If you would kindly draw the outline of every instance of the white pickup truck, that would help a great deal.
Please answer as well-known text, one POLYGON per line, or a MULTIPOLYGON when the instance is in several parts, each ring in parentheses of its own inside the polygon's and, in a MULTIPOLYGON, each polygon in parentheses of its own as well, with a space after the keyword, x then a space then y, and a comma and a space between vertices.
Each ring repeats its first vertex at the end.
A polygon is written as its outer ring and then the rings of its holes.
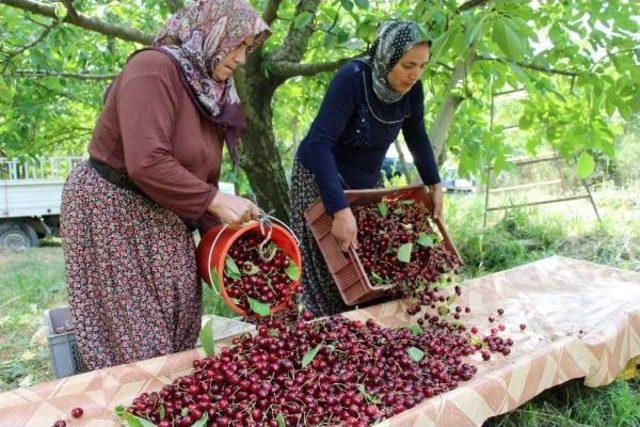
POLYGON ((79 157, 54 157, 34 160, 22 161, 16 158, 10 159, 0 157, 0 248, 18 250, 31 246, 37 246, 41 237, 58 233, 62 189, 67 175, 83 159, 79 157))
MULTIPOLYGON (((56 235, 59 230, 59 224, 62 189, 67 176, 76 165, 84 160, 80 157, 52 157, 26 161, 15 159, 0 158, 0 248, 15 250, 19 250, 32 246, 37 246, 41 238, 50 235, 56 235)), ((223 192, 232 194, 236 193, 234 183, 220 182, 219 186, 223 192)))

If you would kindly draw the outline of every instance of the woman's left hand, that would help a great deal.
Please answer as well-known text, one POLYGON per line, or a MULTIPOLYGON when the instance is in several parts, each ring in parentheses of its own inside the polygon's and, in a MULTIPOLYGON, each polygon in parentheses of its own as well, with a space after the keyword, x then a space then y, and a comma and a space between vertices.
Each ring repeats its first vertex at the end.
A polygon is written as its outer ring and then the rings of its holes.
POLYGON ((443 199, 443 194, 442 185, 439 183, 428 186, 429 190, 429 196, 433 207, 433 211, 432 216, 436 219, 442 219, 443 199))

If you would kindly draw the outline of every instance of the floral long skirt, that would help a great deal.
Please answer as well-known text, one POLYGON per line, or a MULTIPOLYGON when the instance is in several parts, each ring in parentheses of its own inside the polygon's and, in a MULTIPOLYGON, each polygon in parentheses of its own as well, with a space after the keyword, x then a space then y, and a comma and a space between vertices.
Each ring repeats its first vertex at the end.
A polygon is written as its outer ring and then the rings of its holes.
POLYGON ((291 227, 299 239, 303 265, 303 271, 301 283, 304 307, 316 316, 330 315, 346 311, 350 309, 343 301, 336 285, 328 269, 322 254, 304 216, 305 211, 319 196, 319 190, 315 182, 313 174, 297 161, 295 160, 291 177, 291 227))
POLYGON ((86 162, 72 171, 64 187, 62 198, 61 227, 67 288, 71 313, 81 355, 90 370, 136 361, 193 348, 197 340, 201 318, 201 288, 195 262, 195 245, 192 236, 183 222, 175 213, 161 207, 141 194, 118 187, 104 179, 86 162))

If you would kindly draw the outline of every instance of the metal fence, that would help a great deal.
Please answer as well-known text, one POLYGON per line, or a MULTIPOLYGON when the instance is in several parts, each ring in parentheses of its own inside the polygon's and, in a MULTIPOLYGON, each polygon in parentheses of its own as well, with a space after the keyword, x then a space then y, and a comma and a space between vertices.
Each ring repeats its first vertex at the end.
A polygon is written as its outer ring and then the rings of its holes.
POLYGON ((63 179, 67 177, 74 167, 85 159, 82 157, 51 157, 31 159, 25 159, 13 158, 11 159, 0 157, 0 180, 8 180, 13 181, 18 180, 41 179, 63 179))

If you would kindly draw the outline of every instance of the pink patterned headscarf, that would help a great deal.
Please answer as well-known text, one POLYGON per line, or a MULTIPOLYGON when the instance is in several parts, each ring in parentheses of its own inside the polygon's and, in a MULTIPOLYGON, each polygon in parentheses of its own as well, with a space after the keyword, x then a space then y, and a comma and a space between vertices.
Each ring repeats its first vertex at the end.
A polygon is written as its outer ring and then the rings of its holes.
POLYGON ((269 28, 256 11, 244 0, 197 0, 174 14, 156 36, 153 46, 167 52, 176 60, 200 110, 225 129, 225 138, 232 160, 236 162, 236 148, 241 133, 245 126, 245 118, 241 108, 233 76, 221 83, 212 79, 210 73, 223 57, 242 43, 249 37, 255 36, 254 48, 263 42, 270 34, 269 28))

